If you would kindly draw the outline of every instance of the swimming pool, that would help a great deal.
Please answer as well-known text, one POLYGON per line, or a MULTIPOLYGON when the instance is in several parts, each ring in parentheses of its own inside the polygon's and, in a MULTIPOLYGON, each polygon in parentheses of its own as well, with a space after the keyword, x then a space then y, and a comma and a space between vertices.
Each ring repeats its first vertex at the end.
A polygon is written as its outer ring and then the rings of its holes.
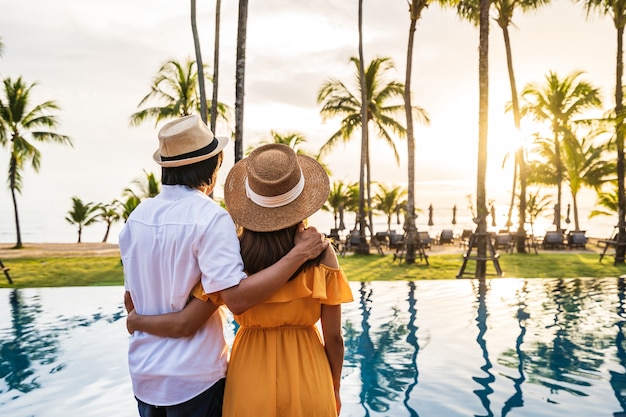
MULTIPOLYGON (((471 416, 622 416, 626 408, 626 280, 619 278, 587 279, 499 279, 486 280, 484 286, 473 280, 351 283, 356 301, 345 306, 343 316, 346 350, 342 386, 343 416, 415 416, 428 417, 471 416)), ((121 287, 77 287, 14 290, 0 289, 0 415, 13 417, 104 416, 137 416, 126 366, 127 333, 125 329, 121 287)))

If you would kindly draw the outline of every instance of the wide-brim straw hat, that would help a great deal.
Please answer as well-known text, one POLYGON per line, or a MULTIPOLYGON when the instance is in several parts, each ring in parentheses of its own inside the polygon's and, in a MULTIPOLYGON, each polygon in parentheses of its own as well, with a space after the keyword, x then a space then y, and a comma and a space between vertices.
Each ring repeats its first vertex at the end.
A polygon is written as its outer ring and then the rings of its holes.
POLYGON ((228 138, 224 137, 215 137, 208 127, 198 115, 190 115, 179 118, 164 125, 160 130, 158 134, 159 142, 159 147, 152 157, 159 165, 166 167, 178 167, 188 165, 208 159, 218 154, 228 144, 228 138))
POLYGON ((290 147, 280 144, 268 144, 255 149, 249 156, 236 163, 227 176, 224 188, 224 197, 226 206, 235 223, 249 230, 260 232, 266 232, 278 230, 297 224, 310 216, 321 208, 328 199, 330 189, 328 176, 323 167, 313 158, 295 153, 290 147))

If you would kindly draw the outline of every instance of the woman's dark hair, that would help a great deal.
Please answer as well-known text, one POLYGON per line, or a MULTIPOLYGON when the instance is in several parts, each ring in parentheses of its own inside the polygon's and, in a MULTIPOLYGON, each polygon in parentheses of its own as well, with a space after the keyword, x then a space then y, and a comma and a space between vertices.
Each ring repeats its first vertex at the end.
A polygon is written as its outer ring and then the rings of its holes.
MULTIPOLYGON (((274 264, 284 256, 295 246, 294 239, 298 224, 290 227, 276 231, 268 232, 256 232, 241 228, 240 239, 241 254, 244 264, 244 268, 247 274, 251 275, 274 264)), ((311 265, 319 265, 322 255, 320 254, 317 258, 306 262, 289 278, 292 279, 305 268, 311 265)))
POLYGON ((184 185, 194 189, 202 186, 210 186, 216 183, 217 173, 223 161, 223 150, 214 157, 195 163, 178 167, 162 167, 162 185, 184 185))

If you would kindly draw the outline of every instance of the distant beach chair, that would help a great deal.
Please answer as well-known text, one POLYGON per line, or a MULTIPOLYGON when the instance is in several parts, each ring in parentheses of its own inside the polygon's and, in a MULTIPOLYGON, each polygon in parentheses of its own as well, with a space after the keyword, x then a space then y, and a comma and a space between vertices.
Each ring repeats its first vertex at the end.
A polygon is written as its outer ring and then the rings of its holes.
POLYGON ((569 249, 579 248, 583 249, 587 247, 586 246, 588 240, 585 235, 585 231, 570 231, 567 236, 567 241, 569 249))
POLYGON ((503 249, 506 252, 512 253, 514 247, 515 241, 510 233, 501 233, 494 236, 494 249, 497 250, 503 249))
POLYGON ((544 237, 542 244, 543 249, 562 249, 565 247, 565 243, 563 233, 559 231, 547 231, 544 237))
POLYGON ((418 231, 418 235, 420 243, 423 248, 430 249, 433 240, 428 231, 418 231))
POLYGON ((439 240, 438 244, 452 244, 454 240, 454 234, 452 229, 443 229, 440 234, 439 240))
POLYGON ((468 247, 470 239, 473 233, 473 230, 469 229, 464 229, 460 237, 459 242, 459 246, 462 247, 468 247))

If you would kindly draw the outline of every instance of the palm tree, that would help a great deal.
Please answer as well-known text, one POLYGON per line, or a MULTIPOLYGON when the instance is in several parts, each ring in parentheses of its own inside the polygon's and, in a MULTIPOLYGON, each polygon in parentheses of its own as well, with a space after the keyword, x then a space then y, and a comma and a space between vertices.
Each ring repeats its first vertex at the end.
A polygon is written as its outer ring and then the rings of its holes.
MULTIPOLYGON (((513 14, 518 7, 523 12, 535 10, 542 6, 549 4, 550 0, 493 0, 492 3, 496 12, 494 20, 502 30, 504 42, 511 95, 511 101, 510 108, 513 114, 515 128, 518 133, 520 131, 521 115, 513 65, 512 52, 509 28, 513 23, 513 14)), ((520 191, 519 196, 519 219, 517 235, 517 248, 520 253, 525 253, 525 232, 526 178, 526 168, 523 148, 519 147, 515 153, 515 161, 511 202, 509 213, 509 222, 514 202, 514 198, 516 194, 517 178, 519 172, 520 191)), ((478 0, 462 0, 459 5, 458 10, 460 15, 471 22, 478 23, 478 0)))
POLYGON ((309 153, 303 151, 300 147, 308 142, 307 138, 301 133, 295 132, 280 133, 271 129, 270 134, 270 138, 262 140, 256 144, 249 145, 244 154, 248 155, 257 147, 266 144, 282 144, 288 146, 293 149, 296 153, 309 155, 309 153))
MULTIPOLYGON (((371 214, 371 168, 369 154, 369 130, 365 127, 367 124, 367 89, 365 77, 363 41, 363 0, 359 0, 358 5, 358 51, 359 55, 358 60, 358 75, 360 95, 360 104, 359 111, 361 126, 361 135, 359 189, 359 245, 355 249, 356 253, 369 254, 369 245, 366 238, 366 206, 371 214), (365 185, 367 182, 367 206, 365 199, 365 185)), ((370 215, 370 227, 372 224, 372 220, 370 215)), ((371 235, 373 236, 373 230, 370 230, 371 235)))
POLYGON ((475 277, 483 281, 486 276, 487 254, 487 225, 486 220, 488 212, 486 205, 486 176, 487 154, 488 128, 488 88, 489 76, 488 72, 489 22, 489 0, 480 0, 479 13, 479 108, 478 141, 477 182, 477 214, 478 218, 477 229, 477 257, 475 273, 475 277))
POLYGON ((626 192, 624 172, 625 168, 624 163, 624 141, 623 120, 624 116, 623 101, 623 69, 624 65, 623 58, 623 42, 624 28, 626 24, 626 2, 614 0, 577 0, 583 3, 588 15, 593 11, 597 12, 604 15, 610 15, 616 29, 616 82, 614 91, 615 93, 615 113, 616 117, 615 130, 617 150, 617 162, 616 166, 617 174, 618 200, 619 207, 618 214, 618 240, 620 244, 616 246, 615 260, 615 264, 624 263, 626 252, 626 192))
POLYGON ((572 198, 574 222, 576 231, 580 230, 577 195, 583 186, 591 187, 599 192, 603 184, 608 181, 607 177, 616 171, 615 163, 611 162, 605 162, 605 158, 604 154, 605 150, 605 146, 595 146, 592 142, 594 135, 604 133, 600 132, 593 132, 578 139, 575 135, 568 131, 564 138, 564 160, 565 180, 568 182, 572 198))
POLYGON ((150 198, 154 197, 160 193, 161 189, 161 185, 159 181, 156 177, 154 173, 148 172, 145 169, 144 172, 145 178, 137 178, 132 181, 131 186, 127 188, 123 191, 123 195, 127 197, 131 196, 135 196, 140 201, 146 198, 150 198))
POLYGON ((603 216, 613 216, 618 213, 619 207, 619 202, 617 180, 610 183, 612 187, 610 191, 602 190, 598 190, 597 195, 597 201, 596 206, 600 206, 600 208, 592 210, 589 215, 589 218, 591 218, 602 215, 603 216))
POLYGON ((552 203, 550 199, 550 196, 541 194, 540 189, 537 189, 534 193, 532 192, 529 193, 528 203, 526 207, 527 212, 531 229, 531 233, 534 237, 534 224, 537 218, 543 213, 550 207, 552 203))
POLYGON ((124 220, 125 223, 128 219, 128 218, 134 209, 140 204, 141 200, 137 195, 133 194, 129 194, 124 201, 117 200, 121 208, 121 216, 124 220))
POLYGON ((0 58, 3 54, 4 48, 4 45, 0 37, 0 58))
POLYGON ((217 107, 218 101, 219 71, 219 58, 221 11, 221 0, 216 0, 215 23, 214 55, 213 70, 213 86, 211 106, 210 128, 212 132, 216 132, 218 111, 217 107))
POLYGON ((322 165, 329 176, 333 175, 330 169, 323 161, 320 155, 305 150, 300 146, 309 142, 303 134, 296 132, 280 133, 273 130, 270 133, 270 138, 264 139, 257 143, 249 145, 244 154, 248 155, 257 147, 266 144, 282 144, 290 147, 298 154, 308 156, 317 160, 322 165))
POLYGON ((564 177, 563 155, 561 148, 564 136, 571 128, 574 118, 588 110, 601 107, 599 90, 587 82, 578 80, 584 72, 574 71, 561 80, 556 72, 550 71, 546 77, 546 83, 542 85, 535 83, 528 83, 521 92, 525 103, 521 110, 524 115, 529 115, 537 121, 550 123, 552 134, 552 141, 554 160, 556 172, 557 196, 556 224, 557 231, 561 231, 561 216, 560 212, 562 199, 562 184, 564 177))
POLYGON ((383 213, 387 219, 388 232, 391 232, 391 224, 393 216, 397 211, 397 208, 406 205, 406 198, 408 193, 407 189, 404 189, 399 186, 385 186, 384 184, 378 183, 378 192, 373 196, 374 204, 373 209, 383 213))
MULTIPOLYGON (((391 148, 398 163, 399 157, 392 133, 401 138, 405 135, 405 128, 393 117, 405 109, 403 104, 387 103, 392 100, 404 96, 404 85, 398 81, 386 81, 387 73, 393 69, 393 64, 389 58, 374 58, 365 71, 365 77, 361 78, 359 74, 360 60, 354 57, 350 61, 355 65, 358 83, 358 94, 354 94, 343 82, 333 79, 324 83, 318 93, 317 102, 323 105, 320 113, 325 120, 335 117, 343 117, 340 123, 340 127, 322 147, 320 151, 320 155, 330 152, 337 144, 350 141, 356 129, 367 130, 368 125, 373 124, 377 130, 377 136, 383 139, 391 148), (363 118, 361 114, 362 93, 366 93, 367 112, 365 129, 361 128, 363 118), (365 82, 365 91, 361 86, 361 79, 365 82)), ((365 178, 365 171, 371 171, 368 157, 369 149, 362 149, 360 184, 363 184, 363 190, 370 189, 369 182, 365 178)), ((363 201, 363 207, 360 211, 359 218, 365 220, 365 214, 370 211, 370 204, 366 206, 364 192, 359 193, 363 201)), ((414 112, 424 121, 428 120, 426 113, 420 107, 414 107, 414 112)))
MULTIPOLYGON (((198 96, 198 75, 195 61, 189 59, 183 64, 171 59, 163 64, 159 70, 150 87, 150 92, 138 103, 139 108, 153 101, 161 102, 160 106, 147 107, 131 115, 130 126, 137 126, 149 119, 155 119, 155 126, 161 121, 197 113, 202 114, 201 105, 201 100, 198 96)), ((228 122, 228 107, 222 103, 218 103, 219 115, 223 119, 228 122)))
POLYGON ((207 122, 207 108, 206 95, 204 71, 204 66, 203 64, 199 37, 197 29, 196 8, 196 0, 191 0, 191 21, 192 31, 196 61, 198 72, 198 80, 200 104, 200 114, 201 118, 206 125, 207 122))
POLYGON ((33 83, 29 85, 19 77, 14 81, 10 78, 3 79, 4 91, 4 99, 0 99, 0 145, 9 147, 9 157, 8 182, 12 197, 17 237, 15 248, 23 248, 18 212, 16 193, 21 193, 23 184, 22 179, 22 171, 26 163, 30 162, 34 170, 38 173, 41 163, 41 152, 34 146, 33 141, 44 143, 58 143, 72 146, 71 139, 67 136, 59 134, 54 131, 57 126, 57 117, 48 113, 60 109, 54 101, 47 101, 31 106, 30 99, 30 93, 37 84, 33 83))
MULTIPOLYGON (((416 29, 417 20, 419 20, 424 9, 428 7, 430 0, 409 0, 409 7, 410 22, 407 51, 407 61, 405 79, 404 99, 407 124, 406 129, 408 158, 407 162, 408 174, 408 184, 406 210, 406 216, 404 228, 407 236, 406 249, 406 255, 405 259, 407 264, 415 263, 416 253, 417 230, 415 222, 416 218, 415 211, 415 143, 413 121, 413 108, 411 98, 411 88, 414 36, 416 29)), ((440 0, 442 4, 447 0, 440 0)))
POLYGON ((247 26, 248 0, 239 0, 238 19, 237 34, 235 88, 235 134, 234 159, 236 163, 243 158, 243 127, 244 105, 245 79, 245 63, 246 59, 245 54, 246 46, 247 26))
POLYGON ((97 212, 100 210, 100 205, 93 203, 94 202, 83 203, 81 199, 77 197, 72 197, 73 205, 67 216, 65 218, 69 223, 77 226, 78 230, 78 238, 77 243, 81 243, 82 233, 84 227, 99 221, 101 215, 97 212))
POLYGON ((106 228, 102 243, 107 243, 109 234, 112 224, 120 220, 122 216, 118 210, 119 202, 114 200, 113 202, 109 203, 101 204, 99 207, 100 210, 99 217, 106 224, 106 228))
POLYGON ((334 229, 342 230, 346 227, 343 222, 343 218, 346 208, 352 205, 351 199, 353 195, 350 190, 358 185, 355 183, 348 184, 341 181, 334 181, 331 188, 328 200, 322 208, 323 211, 332 212, 334 220, 334 229))

